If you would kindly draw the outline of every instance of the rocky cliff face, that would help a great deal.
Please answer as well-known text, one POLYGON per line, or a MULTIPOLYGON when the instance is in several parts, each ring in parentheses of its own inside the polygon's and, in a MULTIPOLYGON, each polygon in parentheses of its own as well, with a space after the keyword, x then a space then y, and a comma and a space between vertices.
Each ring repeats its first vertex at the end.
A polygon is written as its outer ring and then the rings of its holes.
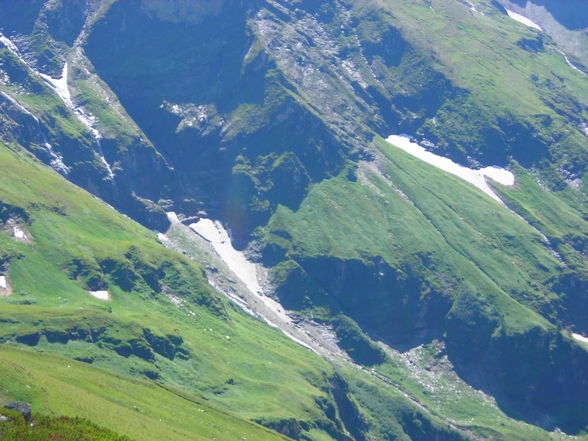
MULTIPOLYGON (((186 3, 142 3, 137 7, 115 3, 93 26, 84 49, 102 77, 112 87, 124 105, 176 171, 178 185, 172 197, 184 212, 190 204, 218 213, 229 222, 238 241, 245 244, 252 230, 266 221, 278 204, 296 204, 304 194, 307 184, 340 172, 343 160, 370 155, 366 142, 375 134, 407 132, 429 138, 440 150, 463 161, 503 164, 511 157, 531 167, 547 161, 558 161, 562 149, 581 152, 579 131, 554 145, 551 135, 544 134, 546 126, 555 131, 565 130, 555 115, 543 121, 488 108, 476 91, 448 77, 447 67, 435 61, 435 55, 419 44, 394 14, 369 2, 354 4, 339 1, 322 4, 284 1, 226 5, 221 2, 201 3, 188 13, 186 3), (283 153, 291 159, 289 170, 272 166, 283 153), (279 185, 284 174, 286 179, 297 183, 294 195, 279 185), (254 198, 246 195, 252 192, 260 193, 254 198)), ((573 124, 580 124, 576 110, 584 106, 560 87, 560 102, 549 103, 555 113, 575 114, 573 124)), ((583 175, 584 161, 561 164, 562 169, 575 176, 583 175)))
MULTIPOLYGON (((103 184, 93 182, 90 187, 125 211, 128 204, 144 223, 153 218, 154 206, 141 201, 170 201, 175 210, 191 215, 203 208, 228 220, 236 238, 243 246, 256 226, 265 224, 279 203, 293 207, 304 197, 308 184, 341 172, 344 160, 371 156, 367 146, 374 134, 411 133, 430 140, 439 150, 464 162, 504 164, 511 157, 528 166, 540 166, 555 181, 584 174, 586 153, 579 146, 584 138, 575 127, 573 136, 562 137, 569 124, 581 126, 585 103, 560 86, 557 99, 544 96, 553 115, 534 120, 524 114, 489 108, 473 85, 456 79, 451 67, 406 24, 413 12, 404 6, 396 8, 394 2, 334 2, 266 1, 230 3, 220 1, 178 2, 149 1, 123 2, 30 2, 11 12, 20 19, 4 21, 4 33, 11 37, 27 64, 41 73, 59 78, 64 62, 69 60, 69 84, 75 105, 95 120, 87 129, 100 131, 104 145, 90 147, 111 164, 119 188, 115 194, 103 184), (147 163, 158 171, 159 183, 145 181, 140 172, 147 163), (561 177, 543 165, 546 161, 560 163, 561 177), (562 150, 584 158, 571 164, 562 150), (563 122, 557 115, 570 115, 573 121, 563 122), (293 193, 282 182, 296 182, 293 193), (122 108, 112 110, 120 100, 122 108), (554 132, 560 139, 554 145, 554 132)), ((451 13, 470 14, 461 3, 450 4, 451 13)), ((164 227, 164 220, 150 224, 164 227)), ((487 14, 500 14, 496 8, 487 14)))
POLYGON ((96 76, 93 66, 83 54, 82 43, 95 15, 104 6, 100 1, 82 2, 29 2, 2 6, 3 60, 4 141, 20 143, 49 165, 72 181, 106 200, 143 223, 157 229, 166 229, 167 221, 161 209, 156 208, 151 199, 158 201, 162 182, 170 180, 168 165, 146 137, 128 116, 109 87, 96 76), (143 172, 148 169, 157 172, 160 182, 155 183, 143 172))
POLYGON ((585 32, 588 27, 588 5, 580 0, 561 2, 554 0, 523 1, 519 0, 499 0, 498 3, 512 11, 520 14, 536 23, 566 52, 571 56, 578 65, 583 67, 585 72, 588 61, 588 39, 585 32))

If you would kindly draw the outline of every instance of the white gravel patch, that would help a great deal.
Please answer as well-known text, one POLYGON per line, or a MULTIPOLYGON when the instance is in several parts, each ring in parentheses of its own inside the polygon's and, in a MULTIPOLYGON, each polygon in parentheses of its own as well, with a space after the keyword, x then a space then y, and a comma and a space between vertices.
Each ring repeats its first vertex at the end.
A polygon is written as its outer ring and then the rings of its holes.
POLYGON ((513 11, 506 9, 508 16, 520 23, 521 23, 529 27, 542 31, 542 29, 539 25, 527 18, 513 11))
POLYGON ((181 308, 183 305, 183 300, 178 297, 171 294, 165 294, 166 296, 176 307, 181 308))
POLYGON ((470 183, 499 203, 504 204, 500 198, 488 184, 487 179, 491 179, 500 184, 506 186, 512 186, 515 182, 515 178, 514 174, 507 170, 499 167, 488 167, 476 170, 461 165, 448 158, 440 156, 428 151, 423 147, 416 143, 412 142, 408 136, 402 135, 392 135, 387 138, 388 142, 410 154, 444 171, 452 174, 470 183))
POLYGON ((102 291, 89 291, 89 294, 98 299, 103 301, 107 301, 111 300, 111 298, 109 293, 110 292, 101 290, 102 291))

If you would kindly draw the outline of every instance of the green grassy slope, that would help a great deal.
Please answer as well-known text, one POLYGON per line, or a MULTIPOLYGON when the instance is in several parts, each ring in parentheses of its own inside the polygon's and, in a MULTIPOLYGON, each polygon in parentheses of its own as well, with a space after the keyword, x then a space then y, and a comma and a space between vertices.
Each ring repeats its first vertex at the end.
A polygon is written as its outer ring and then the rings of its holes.
MULTIPOLYGON (((455 373, 443 365, 446 361, 445 354, 436 351, 434 343, 409 353, 395 355, 375 370, 381 375, 414 397, 434 415, 438 418, 450 421, 470 437, 494 440, 524 441, 529 440, 542 441, 571 439, 566 436, 544 430, 524 422, 511 419, 498 407, 493 399, 456 378, 455 373), (411 361, 408 365, 407 358, 411 361)), ((349 389, 364 411, 372 417, 388 422, 390 427, 398 427, 399 421, 405 429, 398 439, 408 440, 407 435, 418 437, 418 433, 432 422, 423 420, 416 404, 412 408, 403 405, 403 398, 373 378, 357 376, 354 372, 350 372, 349 389)), ((387 432, 375 431, 377 437, 385 438, 387 432)), ((430 418, 434 425, 436 418, 430 418)), ((586 439, 586 436, 580 436, 579 439, 586 439)))
POLYGON ((88 441, 131 441, 128 437, 119 435, 107 429, 105 429, 81 418, 57 417, 52 417, 35 415, 34 419, 30 423, 25 421, 23 417, 17 413, 2 410, 2 416, 9 419, 0 423, 0 433, 5 441, 42 441, 54 439, 59 439, 65 441, 77 441, 82 439, 88 441))
POLYGON ((17 147, 12 151, 4 147, 0 151, 3 172, 1 197, 6 217, 17 218, 30 238, 30 243, 17 242, 5 232, 1 233, 2 267, 8 276, 13 294, 1 299, 0 313, 3 317, 2 341, 62 354, 142 378, 157 378, 164 382, 203 394, 244 417, 274 419, 287 418, 326 419, 313 400, 329 395, 318 387, 329 372, 328 366, 272 329, 235 311, 208 286, 198 265, 182 258, 158 244, 154 235, 64 180, 52 171, 36 163, 17 147), (90 296, 87 291, 107 289, 112 297, 112 302, 103 302, 90 296), (182 307, 177 306, 165 295, 178 299, 182 307), (283 398, 288 397, 289 406, 284 409, 283 398))
POLYGON ((509 155, 529 166, 542 167, 548 180, 558 179, 556 169, 550 170, 547 160, 581 176, 586 172, 587 156, 585 137, 578 123, 586 117, 586 105, 588 101, 588 83, 584 76, 570 68, 550 38, 511 19, 491 2, 486 0, 473 2, 480 13, 473 12, 466 2, 451 1, 409 2, 390 0, 378 0, 377 4, 390 11, 392 24, 398 27, 409 42, 429 54, 439 70, 447 76, 455 86, 467 92, 456 96, 442 105, 435 115, 427 116, 419 131, 436 142, 443 148, 451 150, 462 150, 486 163, 503 163, 509 155))
MULTIPOLYGON (((581 302, 581 293, 562 295, 562 286, 568 278, 580 281, 585 275, 585 269, 563 243, 555 245, 565 259, 560 261, 539 233, 517 216, 470 185, 431 166, 380 140, 375 140, 383 156, 375 167, 360 163, 358 169, 314 186, 297 212, 281 207, 273 217, 264 236, 269 263, 274 263, 274 276, 284 303, 304 314, 326 318, 340 311, 355 319, 362 327, 384 341, 410 347, 438 339, 446 340, 450 357, 462 377, 493 394, 508 411, 536 421, 531 407, 520 401, 522 396, 530 396, 534 406, 557 414, 565 423, 573 426, 581 420, 582 395, 574 392, 582 384, 580 378, 588 353, 578 344, 558 332, 563 325, 581 329, 582 322, 571 316, 574 301, 581 302), (558 405, 556 373, 565 372, 569 393, 558 405), (552 402, 543 408, 540 402, 550 396, 552 402), (502 376, 507 385, 500 385, 496 376, 502 376), (517 352, 507 348, 511 345, 518 347, 517 352)), ((581 238, 586 224, 577 213, 570 220, 581 238)), ((522 191, 518 187, 503 192, 516 195, 522 191)))
MULTIPOLYGON (((0 273, 8 278, 12 295, 0 297, 0 378, 0 397, 3 401, 22 400, 32 402, 36 412, 85 418, 135 439, 187 439, 241 438, 270 439, 278 437, 246 421, 254 421, 298 439, 345 439, 352 430, 360 440, 367 432, 392 430, 389 421, 380 422, 375 414, 370 425, 354 427, 363 418, 346 386, 346 380, 335 375, 334 368, 319 357, 287 339, 281 333, 237 310, 209 287, 199 266, 157 243, 155 235, 73 185, 32 158, 30 154, 15 144, 0 147, 0 225, 0 273), (112 301, 104 302, 89 295, 88 290, 108 290, 112 301), (14 239, 12 225, 18 225, 27 235, 26 242, 14 239)), ((434 419, 421 436, 437 436, 448 440, 463 439, 440 420, 419 412, 423 421, 434 419)), ((412 410, 407 400, 393 393, 399 416, 412 410)), ((401 422, 392 424, 399 435, 406 430, 401 422)))
MULTIPOLYGON (((337 333, 379 355, 367 334, 408 348, 442 338, 462 377, 495 396, 508 414, 551 428, 558 424, 573 433, 585 428, 585 350, 569 337, 569 331, 588 332, 585 192, 586 138, 579 127, 586 116, 586 80, 569 68, 550 40, 504 16, 487 0, 474 3, 485 15, 473 13, 465 2, 372 0, 353 2, 281 2, 253 16, 248 8, 212 9, 198 18, 157 7, 149 13, 121 2, 105 2, 84 43, 89 59, 76 59, 71 86, 76 99, 97 116, 109 162, 132 186, 108 180, 89 133, 48 89, 4 48, 0 53, 4 76, 0 87, 41 118, 41 129, 6 99, 2 104, 2 140, 17 141, 48 163, 42 133, 75 167, 70 179, 115 202, 145 224, 145 207, 136 210, 133 191, 192 216, 202 208, 226 220, 243 246, 256 225, 283 304, 308 316, 331 321, 340 311, 354 318, 337 333), (455 178, 443 174, 379 140, 368 150, 379 156, 379 170, 358 161, 370 136, 403 130, 433 139, 441 151, 463 160, 505 163, 512 157, 528 169, 516 168, 519 181, 515 189, 498 188, 508 205, 549 239, 550 243, 519 218, 455 178), (107 88, 115 89, 127 109, 110 106, 115 97, 107 88), (175 187, 165 161, 174 166, 182 191, 175 187), (164 161, 143 136, 142 128, 166 156, 164 161), (342 163, 351 158, 355 162, 341 175, 342 163), (584 185, 573 191, 564 181, 584 185), (93 62, 107 86, 92 70, 93 62)), ((4 232, 11 233, 7 221, 18 222, 32 239, 25 244, 0 233, 0 271, 8 274, 13 295, 0 299, 0 341, 63 355, 136 377, 149 378, 198 394, 244 418, 260 420, 283 431, 321 438, 342 436, 347 431, 331 385, 333 368, 271 330, 235 311, 207 287, 199 267, 161 248, 152 234, 49 173, 14 144, 0 152, 6 171, 0 177, 0 218, 4 232), (114 300, 105 304, 89 296, 88 290, 108 289, 114 300)), ((37 20, 32 57, 46 49, 50 71, 60 72, 60 55, 80 32, 75 22, 56 51, 51 35, 62 26, 60 5, 37 20)), ((502 421, 479 424, 510 436, 502 421)), ((163 217, 162 208, 144 200, 155 219, 163 217)), ((25 15, 34 22, 40 10, 24 6, 25 15)))
POLYGON ((560 269, 560 265, 543 243, 539 235, 516 216, 467 184, 432 167, 385 143, 379 144, 390 161, 385 164, 386 178, 369 170, 360 170, 361 177, 351 181, 342 176, 315 186, 297 213, 281 207, 270 223, 271 244, 288 247, 288 252, 303 259, 321 256, 331 256, 341 260, 366 260, 373 256, 381 256, 390 266, 400 266, 408 261, 424 274, 429 274, 427 281, 444 293, 449 293, 449 287, 442 288, 443 283, 451 286, 453 295, 457 295, 463 283, 480 294, 504 299, 496 302, 503 305, 503 313, 516 315, 512 323, 546 326, 547 322, 531 312, 522 312, 522 308, 506 298, 505 293, 541 311, 544 304, 548 309, 551 294, 541 284, 560 269), (291 236, 291 240, 283 239, 283 232, 291 236))
POLYGON ((555 194, 542 187, 537 181, 536 175, 516 166, 518 179, 516 188, 497 188, 506 202, 532 225, 541 231, 548 239, 566 264, 565 269, 552 279, 552 289, 558 293, 563 305, 561 314, 565 323, 571 324, 570 328, 578 332, 584 333, 588 332, 588 319, 585 313, 588 302, 588 264, 585 256, 588 250, 588 232, 586 204, 583 200, 583 196, 570 189, 555 194))
POLYGON ((133 439, 160 441, 165 439, 184 440, 231 440, 243 438, 266 440, 276 440, 285 438, 265 428, 238 418, 211 406, 203 400, 157 384, 124 377, 70 359, 0 346, 0 371, 2 375, 0 382, 0 400, 5 402, 16 399, 30 402, 36 413, 48 415, 90 418, 95 423, 112 429, 133 439))

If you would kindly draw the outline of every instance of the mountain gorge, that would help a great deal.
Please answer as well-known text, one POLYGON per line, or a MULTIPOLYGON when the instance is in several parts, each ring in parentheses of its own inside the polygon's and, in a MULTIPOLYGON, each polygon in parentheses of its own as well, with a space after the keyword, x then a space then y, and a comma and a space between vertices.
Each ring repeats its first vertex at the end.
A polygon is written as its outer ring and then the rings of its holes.
POLYGON ((582 2, 490 0, 251 0, 35 0, 0 2, 0 275, 0 340, 1 400, 26 399, 46 412, 83 417, 135 439, 259 439, 352 440, 565 439, 586 436, 588 397, 588 213, 586 175, 588 152, 588 52, 584 39, 588 13, 582 2), (417 143, 439 158, 476 170, 491 166, 514 177, 512 186, 482 176, 485 190, 417 156, 417 143), (110 398, 97 388, 102 384, 144 395, 110 398), (109 410, 114 405, 133 422, 130 429, 109 410), (52 391, 58 386, 69 392, 63 397, 52 391), (171 402, 159 410, 154 402, 171 402), (199 423, 198 412, 211 419, 199 423))

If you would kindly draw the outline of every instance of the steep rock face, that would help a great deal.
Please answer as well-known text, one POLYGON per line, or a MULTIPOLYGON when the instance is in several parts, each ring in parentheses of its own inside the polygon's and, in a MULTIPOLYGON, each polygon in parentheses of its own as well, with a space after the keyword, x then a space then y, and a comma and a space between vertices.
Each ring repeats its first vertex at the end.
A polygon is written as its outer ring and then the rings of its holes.
POLYGON ((539 25, 566 52, 572 55, 575 62, 584 67, 585 72, 588 61, 588 39, 585 32, 588 27, 588 5, 580 0, 572 0, 563 2, 555 0, 499 0, 498 3, 507 8, 528 18, 539 25))
MULTIPOLYGON (((409 23, 424 5, 407 6, 393 2, 303 2, 282 0, 227 4, 223 2, 114 2, 89 29, 84 49, 100 75, 117 94, 127 110, 174 168, 175 192, 172 197, 179 211, 207 210, 227 220, 236 239, 243 246, 256 226, 263 225, 279 204, 296 205, 305 194, 305 187, 341 171, 343 160, 371 156, 367 144, 375 134, 411 132, 434 143, 439 150, 464 162, 505 164, 509 158, 545 170, 549 185, 561 186, 563 174, 582 177, 586 165, 585 137, 580 128, 587 102, 556 83, 554 76, 535 76, 537 86, 546 81, 553 93, 543 86, 528 90, 548 106, 531 114, 508 101, 514 99, 502 79, 489 81, 491 90, 477 89, 475 82, 458 80, 449 61, 435 52, 448 49, 428 46, 423 42, 432 35, 417 35, 409 23), (277 169, 272 165, 285 153, 297 166, 277 169), (491 107, 488 96, 498 91, 505 97, 502 105, 491 107), (293 195, 281 184, 283 177, 297 183, 293 195), (560 164, 560 172, 547 165, 552 162, 560 164)), ((442 11, 464 21, 472 32, 476 31, 476 16, 458 2, 450 2, 442 11)), ((499 16, 501 11, 488 4, 488 15, 499 16)), ((524 50, 506 41, 505 50, 524 50)), ((499 57, 498 48, 481 56, 499 57)), ((541 43, 539 51, 546 55, 550 49, 541 43)), ((491 76, 490 70, 475 75, 491 76)))
POLYGON ((547 332, 537 327, 524 334, 512 334, 502 329, 499 317, 489 318, 482 310, 485 306, 470 298, 460 300, 448 318, 447 332, 448 336, 448 353, 456 362, 460 375, 473 386, 486 390, 494 396, 505 410, 518 417, 551 430, 559 426, 569 434, 581 430, 584 398, 588 390, 588 382, 583 373, 588 362, 588 355, 585 350, 555 330, 547 332), (484 333, 479 331, 486 327, 492 336, 480 339, 484 333), (472 350, 464 350, 468 345, 472 350))
MULTIPOLYGON (((340 311, 357 321, 366 331, 392 344, 417 345, 442 336, 445 316, 450 308, 449 290, 443 291, 441 287, 433 287, 423 280, 416 262, 412 265, 408 263, 402 268, 391 268, 382 258, 374 258, 370 263, 357 260, 343 260, 325 257, 301 259, 300 265, 306 277, 306 284, 300 280, 296 281, 298 298, 288 297, 281 300, 284 305, 293 309, 304 309, 304 296, 308 296, 320 304, 320 299, 326 295, 334 311, 340 311)), ((282 295, 294 282, 285 280, 278 290, 278 296, 282 295)))
POLYGON ((93 72, 93 67, 85 57, 79 45, 87 25, 93 20, 101 2, 34 2, 0 6, 8 9, 0 24, 4 37, 2 45, 2 92, 4 128, 3 141, 20 143, 42 160, 72 181, 94 193, 144 224, 163 231, 167 228, 167 220, 161 209, 156 209, 151 201, 160 199, 162 184, 170 181, 169 168, 150 142, 128 117, 110 90, 93 72), (160 179, 156 182, 145 174, 146 169, 157 173, 160 179), (58 87, 52 81, 61 79, 63 84, 58 87))
MULTIPOLYGON (((438 43, 429 47, 425 42, 433 36, 414 29, 411 23, 425 5, 408 6, 391 1, 333 2, 265 1, 231 4, 222 1, 176 2, 149 1, 123 2, 32 2, 18 6, 17 19, 0 23, 21 51, 28 65, 57 78, 66 59, 76 65, 70 87, 76 104, 96 120, 95 128, 104 135, 104 156, 122 185, 115 193, 104 186, 85 184, 126 211, 137 213, 144 223, 153 217, 154 206, 141 201, 171 201, 176 210, 192 213, 205 208, 228 221, 238 242, 243 246, 256 226, 265 224, 279 203, 293 207, 302 200, 309 184, 341 172, 343 161, 371 155, 366 145, 374 134, 409 132, 428 139, 441 151, 465 162, 504 163, 510 158, 541 169, 548 185, 561 188, 563 180, 580 180, 586 165, 585 137, 581 131, 586 104, 582 96, 556 83, 556 75, 532 74, 537 87, 528 90, 547 106, 530 114, 517 110, 502 79, 490 80, 491 90, 477 89, 466 72, 464 79, 457 78, 446 47, 445 28, 439 31, 438 43), (159 172, 159 182, 143 180, 139 168, 148 164, 159 172), (500 91, 507 103, 491 108, 487 94, 500 91), (139 127, 122 110, 112 112, 117 102, 111 87, 139 127), (295 181, 297 190, 289 193, 283 182, 295 181), (94 76, 94 64, 104 84, 94 76), (290 159, 284 167, 281 154, 290 159)), ((474 32, 480 19, 460 2, 444 3, 442 13, 453 16, 474 32)), ((515 49, 545 55, 551 50, 548 40, 520 38, 515 49)), ((497 8, 484 2, 480 6, 491 18, 501 14, 497 8)), ((495 57, 501 48, 478 56, 495 57)), ((164 220, 150 224, 162 228, 164 220)), ((507 41, 504 50, 514 50, 507 41)))
POLYGON ((298 99, 274 61, 260 50, 259 43, 247 25, 248 13, 256 5, 240 3, 227 6, 215 2, 211 9, 202 4, 186 17, 174 15, 183 4, 175 4, 168 9, 151 11, 149 3, 133 6, 118 2, 95 26, 85 49, 101 75, 118 94, 126 108, 175 169, 179 190, 173 197, 179 209, 186 212, 204 208, 229 221, 235 237, 243 243, 255 226, 265 223, 278 203, 294 206, 301 201, 310 180, 319 180, 340 170, 344 155, 335 139, 312 109, 298 99), (289 191, 292 181, 296 191, 289 191))

